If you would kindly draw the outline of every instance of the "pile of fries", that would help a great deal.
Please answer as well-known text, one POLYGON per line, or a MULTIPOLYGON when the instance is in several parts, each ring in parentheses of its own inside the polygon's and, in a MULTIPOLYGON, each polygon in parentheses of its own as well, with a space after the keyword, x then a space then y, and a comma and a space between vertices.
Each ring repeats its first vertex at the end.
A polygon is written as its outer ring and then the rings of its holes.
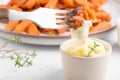
MULTIPOLYGON (((49 8, 57 9, 68 10, 73 10, 78 7, 80 7, 84 9, 86 9, 86 13, 90 13, 86 16, 88 16, 88 18, 93 20, 93 26, 91 26, 90 31, 91 32, 93 32, 105 29, 111 27, 110 22, 111 18, 109 13, 105 12, 104 10, 100 10, 99 8, 104 2, 105 4, 105 0, 10 0, 10 2, 8 4, 4 5, 0 5, 0 8, 7 8, 16 10, 21 11, 32 11, 40 7, 49 8)), ((5 29, 9 31, 15 31, 16 33, 20 33, 25 32, 30 35, 40 35, 42 33, 49 35, 52 35, 61 34, 70 30, 65 29, 47 29, 39 28, 36 24, 31 21, 23 20, 19 20, 21 21, 13 21, 8 23, 5 29)))

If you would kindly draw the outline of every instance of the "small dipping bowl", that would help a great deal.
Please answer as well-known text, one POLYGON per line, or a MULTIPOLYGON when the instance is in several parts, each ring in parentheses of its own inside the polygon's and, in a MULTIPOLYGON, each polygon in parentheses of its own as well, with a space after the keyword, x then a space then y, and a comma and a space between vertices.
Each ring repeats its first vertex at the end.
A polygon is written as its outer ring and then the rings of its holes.
POLYGON ((108 50, 107 52, 103 54, 98 56, 88 57, 78 57, 72 56, 65 52, 65 48, 69 46, 67 45, 71 45, 70 43, 75 41, 72 39, 66 41, 62 43, 60 47, 61 53, 62 62, 64 71, 69 80, 104 80, 108 67, 109 63, 110 56, 112 51, 112 48, 110 44, 105 41, 98 39, 94 38, 90 38, 93 39, 102 43, 108 50))

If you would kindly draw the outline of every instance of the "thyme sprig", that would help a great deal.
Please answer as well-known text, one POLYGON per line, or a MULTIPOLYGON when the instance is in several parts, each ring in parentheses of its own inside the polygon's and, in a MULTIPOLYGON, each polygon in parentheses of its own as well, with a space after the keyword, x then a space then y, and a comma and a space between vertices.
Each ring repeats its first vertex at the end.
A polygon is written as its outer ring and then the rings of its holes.
POLYGON ((11 40, 12 41, 17 44, 22 42, 21 38, 20 37, 15 35, 16 36, 14 36, 11 38, 6 38, 6 42, 5 42, 3 46, 2 44, 2 47, 0 49, 5 48, 8 44, 11 40))
MULTIPOLYGON (((16 59, 15 57, 16 61, 15 59, 15 65, 13 66, 18 67, 23 67, 24 65, 31 66, 32 66, 32 62, 36 56, 36 52, 34 51, 31 53, 27 53, 20 55, 17 53, 16 54, 16 59)), ((20 54, 21 54, 21 53, 20 52, 20 54)))
POLYGON ((87 56, 88 58, 92 52, 95 52, 96 54, 95 49, 101 45, 97 44, 94 40, 94 43, 92 47, 91 46, 87 46, 90 48, 88 49, 91 49, 87 56))
POLYGON ((7 38, 6 41, 2 46, 1 48, 0 46, 0 58, 5 58, 3 59, 7 58, 6 59, 14 60, 15 63, 14 66, 20 68, 21 67, 28 66, 32 66, 32 63, 34 59, 37 55, 36 56, 36 51, 30 52, 32 53, 26 52, 20 52, 20 50, 18 49, 5 49, 9 43, 11 41, 12 41, 17 44, 21 43, 22 41, 20 37, 15 35, 15 36, 11 38, 7 38))

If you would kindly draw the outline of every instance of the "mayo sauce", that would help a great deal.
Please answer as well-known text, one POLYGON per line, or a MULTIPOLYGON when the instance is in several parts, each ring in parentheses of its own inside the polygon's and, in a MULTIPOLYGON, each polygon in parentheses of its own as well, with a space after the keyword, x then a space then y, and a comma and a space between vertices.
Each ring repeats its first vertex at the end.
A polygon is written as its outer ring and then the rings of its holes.
POLYGON ((66 52, 71 55, 74 56, 89 57, 94 56, 99 54, 103 54, 103 53, 107 52, 107 51, 102 43, 99 42, 95 40, 91 39, 88 38, 89 33, 89 29, 91 25, 92 27, 92 21, 86 20, 88 21, 84 21, 83 26, 76 30, 72 29, 71 30, 71 37, 73 40, 73 41, 68 47, 67 49, 66 47, 66 52))

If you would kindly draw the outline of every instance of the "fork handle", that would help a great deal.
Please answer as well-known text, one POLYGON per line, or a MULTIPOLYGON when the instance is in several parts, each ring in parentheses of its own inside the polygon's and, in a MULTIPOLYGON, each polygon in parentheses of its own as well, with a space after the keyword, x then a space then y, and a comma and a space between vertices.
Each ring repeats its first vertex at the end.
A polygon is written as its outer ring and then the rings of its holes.
POLYGON ((0 8, 0 22, 5 22, 19 20, 28 20, 29 18, 29 13, 31 12, 22 12, 14 10, 10 10, 6 8, 0 8))
POLYGON ((5 22, 9 21, 9 12, 7 8, 0 8, 0 22, 5 22))
POLYGON ((14 10, 9 10, 9 19, 10 21, 21 20, 29 20, 30 16, 29 15, 30 12, 22 12, 14 10))

